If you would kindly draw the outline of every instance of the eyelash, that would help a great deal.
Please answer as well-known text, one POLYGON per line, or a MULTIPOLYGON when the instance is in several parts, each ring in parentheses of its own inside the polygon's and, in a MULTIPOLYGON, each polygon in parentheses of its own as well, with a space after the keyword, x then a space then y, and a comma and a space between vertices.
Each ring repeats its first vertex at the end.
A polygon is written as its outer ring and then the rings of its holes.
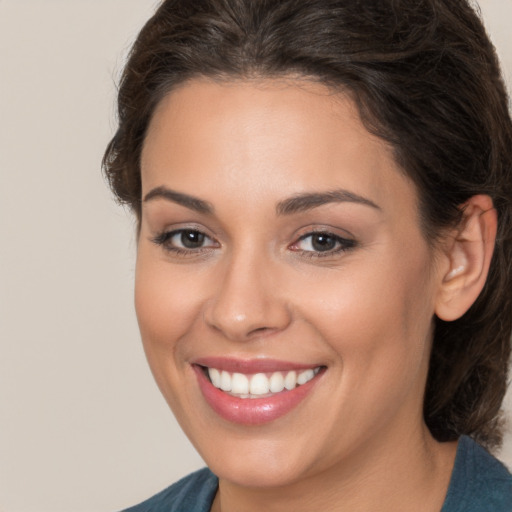
MULTIPOLYGON (((219 247, 218 243, 214 241, 202 231, 195 229, 183 229, 165 231, 152 238, 152 242, 161 247, 166 251, 182 257, 191 257, 219 247), (186 234, 203 237, 203 240, 211 240, 212 245, 193 248, 178 247, 172 244, 172 239, 179 235, 182 237, 186 234)), ((341 237, 331 232, 326 230, 309 232, 303 235, 295 242, 289 246, 292 251, 298 253, 307 258, 324 258, 348 251, 356 247, 358 243, 354 240, 341 237), (298 245, 309 238, 313 238, 314 236, 327 238, 335 244, 335 248, 323 251, 319 250, 306 250, 298 248, 298 245)), ((313 246, 314 242, 312 240, 309 245, 313 246)))
POLYGON ((184 257, 197 255, 198 253, 202 253, 218 246, 217 242, 210 246, 204 247, 190 248, 178 247, 172 244, 172 239, 180 234, 182 238, 186 234, 195 235, 214 242, 210 237, 201 231, 196 229, 186 229, 184 228, 171 231, 165 231, 152 238, 152 240, 157 246, 162 246, 165 251, 173 253, 178 256, 184 257))
MULTIPOLYGON (((348 251, 356 247, 357 243, 356 240, 344 238, 328 231, 324 231, 320 230, 307 233, 301 236, 298 241, 292 244, 291 248, 295 251, 301 253, 303 256, 311 258, 322 258, 331 256, 348 251), (316 236, 328 238, 334 243, 336 248, 323 251, 317 250, 305 250, 296 248, 300 242, 316 236)), ((312 245, 313 241, 309 243, 312 245)))

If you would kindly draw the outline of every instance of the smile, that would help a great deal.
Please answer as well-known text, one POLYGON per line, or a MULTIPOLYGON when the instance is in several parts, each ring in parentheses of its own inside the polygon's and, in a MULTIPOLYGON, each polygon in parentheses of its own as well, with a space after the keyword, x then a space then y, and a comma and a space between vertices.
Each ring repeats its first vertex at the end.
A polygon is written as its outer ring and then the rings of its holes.
POLYGON ((299 372, 294 370, 286 371, 277 371, 270 373, 259 373, 248 375, 241 373, 233 373, 215 368, 205 368, 205 371, 211 382, 215 387, 233 396, 243 399, 253 399, 271 396, 274 394, 293 390, 298 386, 303 385, 312 380, 320 371, 320 366, 313 369, 307 369, 299 372))
POLYGON ((192 367, 196 375, 199 387, 207 405, 216 415, 229 422, 244 425, 262 425, 284 416, 300 405, 311 393, 317 383, 328 369, 322 365, 304 365, 275 361, 263 360, 243 361, 220 358, 209 358, 205 360, 195 361, 192 367))

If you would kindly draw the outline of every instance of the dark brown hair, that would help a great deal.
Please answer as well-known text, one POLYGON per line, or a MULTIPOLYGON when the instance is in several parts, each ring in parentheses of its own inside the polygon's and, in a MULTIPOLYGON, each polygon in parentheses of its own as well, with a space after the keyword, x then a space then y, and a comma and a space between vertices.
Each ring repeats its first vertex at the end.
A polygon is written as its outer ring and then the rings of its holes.
POLYGON ((500 445, 499 413, 506 387, 512 325, 512 128, 506 94, 495 53, 476 11, 464 0, 166 0, 138 35, 123 73, 118 96, 119 127, 104 156, 103 167, 114 193, 140 217, 141 189, 139 161, 146 131, 156 106, 175 86, 199 75, 221 80, 299 75, 352 94, 367 128, 393 145, 397 161, 418 187, 424 234, 433 244, 443 228, 457 225, 461 217, 461 204, 475 194, 490 194, 498 214, 498 238, 486 287, 470 310, 460 319, 450 323, 436 319, 434 339, 424 405, 425 421, 438 440, 452 440, 466 433, 490 448, 500 445))

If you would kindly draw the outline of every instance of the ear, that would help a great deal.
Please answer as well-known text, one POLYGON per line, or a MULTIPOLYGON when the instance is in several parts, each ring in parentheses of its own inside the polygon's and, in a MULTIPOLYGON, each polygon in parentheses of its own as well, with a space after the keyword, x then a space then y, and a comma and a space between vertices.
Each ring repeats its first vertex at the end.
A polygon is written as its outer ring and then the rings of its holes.
POLYGON ((458 319, 468 310, 475 301, 483 288, 487 277, 495 243, 497 227, 497 214, 491 198, 485 194, 471 197, 462 207, 463 217, 460 225, 451 236, 447 238, 442 257, 440 289, 436 298, 435 313, 441 320, 450 321, 458 319))

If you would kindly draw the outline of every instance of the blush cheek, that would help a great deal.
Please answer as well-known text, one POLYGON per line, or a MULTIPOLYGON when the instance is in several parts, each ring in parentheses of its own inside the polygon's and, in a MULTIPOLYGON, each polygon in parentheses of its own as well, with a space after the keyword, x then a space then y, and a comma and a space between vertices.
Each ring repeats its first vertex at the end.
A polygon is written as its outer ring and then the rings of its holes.
POLYGON ((425 358, 428 359, 429 311, 417 290, 427 287, 422 259, 404 264, 397 273, 396 262, 401 260, 389 254, 388 258, 381 257, 378 265, 369 265, 357 272, 341 273, 339 279, 317 280, 314 290, 310 288, 308 294, 296 295, 303 298, 302 310, 304 318, 317 328, 337 359, 333 359, 342 367, 342 381, 349 401, 357 393, 359 402, 365 402, 364 410, 377 410, 380 404, 393 399, 394 407, 398 407, 406 390, 420 386, 423 379, 425 358))
POLYGON ((183 370, 186 364, 184 358, 180 356, 184 339, 196 320, 199 297, 190 282, 186 280, 180 272, 172 272, 172 268, 167 261, 152 261, 143 251, 139 251, 137 262, 135 285, 135 307, 142 339, 147 358, 157 382, 163 379, 171 379, 177 370, 183 370))
POLYGON ((191 294, 190 287, 183 286, 183 279, 170 275, 168 262, 147 261, 139 256, 137 263, 135 286, 135 306, 145 354, 155 381, 165 399, 185 431, 190 430, 186 420, 191 416, 189 409, 195 398, 189 395, 190 388, 184 385, 189 370, 186 358, 184 354, 189 337, 187 335, 195 321, 196 301, 191 294))

